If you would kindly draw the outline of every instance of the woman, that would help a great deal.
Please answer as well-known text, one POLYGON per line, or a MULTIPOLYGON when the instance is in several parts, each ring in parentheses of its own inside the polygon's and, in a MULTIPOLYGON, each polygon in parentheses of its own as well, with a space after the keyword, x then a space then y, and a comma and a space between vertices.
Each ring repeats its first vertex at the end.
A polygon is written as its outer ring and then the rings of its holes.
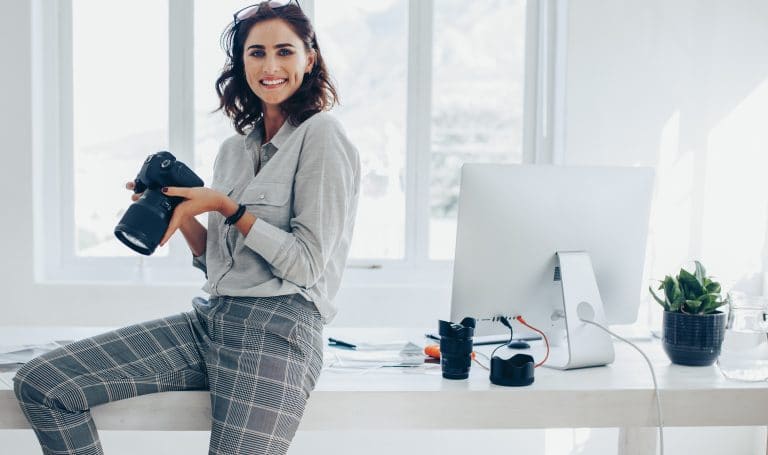
POLYGON ((37 358, 21 368, 14 379, 15 393, 46 454, 101 454, 102 450, 89 408, 97 404, 150 393, 173 390, 210 390, 212 410, 211 454, 285 454, 302 417, 307 398, 314 387, 322 366, 322 324, 331 320, 337 311, 331 302, 338 289, 350 244, 359 188, 359 158, 337 121, 324 112, 336 102, 336 92, 330 80, 311 24, 298 5, 266 2, 239 11, 223 36, 229 60, 216 84, 221 109, 230 117, 238 134, 224 141, 215 162, 212 188, 165 188, 166 194, 187 199, 177 206, 161 245, 180 229, 192 250, 194 265, 206 272, 209 301, 195 299, 192 311, 128 327, 76 342, 37 358), (194 216, 208 211, 208 229, 197 222, 194 216))

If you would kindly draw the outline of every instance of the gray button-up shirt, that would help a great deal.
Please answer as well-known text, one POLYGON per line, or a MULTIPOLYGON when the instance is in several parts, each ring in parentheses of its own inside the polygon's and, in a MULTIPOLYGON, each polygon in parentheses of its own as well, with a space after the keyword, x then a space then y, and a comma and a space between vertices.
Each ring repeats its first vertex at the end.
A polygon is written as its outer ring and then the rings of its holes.
POLYGON ((225 225, 223 216, 217 212, 209 212, 206 253, 192 259, 195 266, 206 272, 207 280, 203 290, 214 296, 272 296, 298 293, 315 304, 327 324, 338 312, 332 301, 339 288, 351 242, 360 184, 360 163, 357 149, 350 143, 340 123, 330 114, 323 112, 314 115, 297 127, 293 127, 286 121, 271 141, 263 145, 260 128, 255 128, 248 136, 236 135, 223 142, 215 162, 212 187, 244 205, 257 219, 245 238, 235 227, 225 225), (261 170, 254 176, 259 153, 261 157, 261 170))

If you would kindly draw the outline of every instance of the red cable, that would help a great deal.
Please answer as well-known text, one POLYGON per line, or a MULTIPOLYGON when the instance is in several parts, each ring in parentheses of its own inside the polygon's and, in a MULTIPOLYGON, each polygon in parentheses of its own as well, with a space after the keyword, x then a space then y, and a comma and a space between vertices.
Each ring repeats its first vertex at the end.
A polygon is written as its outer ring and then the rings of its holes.
POLYGON ((516 316, 515 319, 522 324, 527 327, 539 333, 543 337, 546 347, 546 355, 542 361, 535 365, 535 367, 539 367, 545 363, 548 358, 550 352, 550 348, 548 340, 545 334, 540 330, 532 326, 525 321, 522 316, 516 316))

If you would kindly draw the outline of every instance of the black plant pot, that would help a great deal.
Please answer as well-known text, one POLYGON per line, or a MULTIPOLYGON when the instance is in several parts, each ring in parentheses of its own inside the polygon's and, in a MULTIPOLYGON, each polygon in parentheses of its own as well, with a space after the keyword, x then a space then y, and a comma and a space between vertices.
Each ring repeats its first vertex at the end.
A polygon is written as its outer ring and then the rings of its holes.
POLYGON ((719 311, 711 314, 701 315, 665 311, 663 319, 663 347, 671 361, 676 364, 691 366, 705 366, 712 365, 720 354, 725 331, 726 315, 719 311))

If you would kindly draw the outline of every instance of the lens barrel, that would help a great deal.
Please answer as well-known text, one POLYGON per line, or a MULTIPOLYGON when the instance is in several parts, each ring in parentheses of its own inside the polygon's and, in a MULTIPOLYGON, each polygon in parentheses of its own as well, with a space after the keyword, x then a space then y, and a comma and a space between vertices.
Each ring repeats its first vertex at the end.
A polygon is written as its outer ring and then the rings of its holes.
POLYGON ((174 206, 169 198, 159 191, 150 189, 145 191, 141 198, 129 206, 125 213, 115 228, 114 233, 119 240, 127 246, 137 252, 144 255, 150 255, 154 252, 168 227, 174 206))
POLYGON ((465 318, 460 324, 439 320, 440 347, 440 353, 442 372, 442 376, 447 379, 464 379, 468 378, 471 364, 471 356, 473 348, 473 337, 475 325, 475 320, 472 318, 465 318))

